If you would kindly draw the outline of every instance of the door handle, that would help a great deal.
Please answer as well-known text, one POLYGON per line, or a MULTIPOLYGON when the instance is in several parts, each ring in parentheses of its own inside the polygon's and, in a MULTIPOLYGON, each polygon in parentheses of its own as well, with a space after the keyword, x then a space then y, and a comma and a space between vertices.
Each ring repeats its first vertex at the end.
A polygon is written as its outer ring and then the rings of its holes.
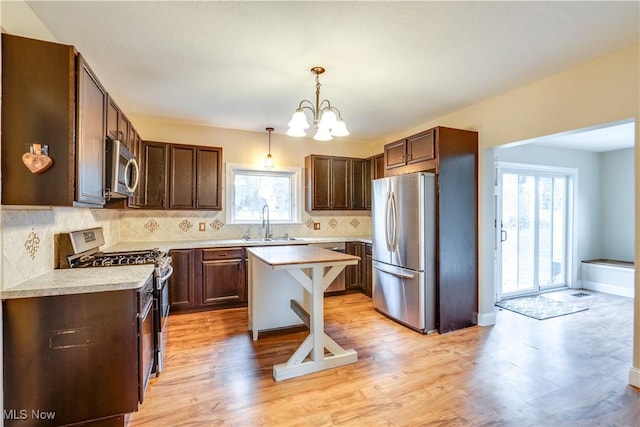
POLYGON ((505 230, 501 230, 501 242, 505 242, 507 239, 507 231, 505 230))
POLYGON ((408 273, 403 273, 395 271, 390 271, 386 269, 380 267, 376 265, 373 265, 375 269, 392 275, 400 278, 407 279, 413 279, 415 275, 408 273))

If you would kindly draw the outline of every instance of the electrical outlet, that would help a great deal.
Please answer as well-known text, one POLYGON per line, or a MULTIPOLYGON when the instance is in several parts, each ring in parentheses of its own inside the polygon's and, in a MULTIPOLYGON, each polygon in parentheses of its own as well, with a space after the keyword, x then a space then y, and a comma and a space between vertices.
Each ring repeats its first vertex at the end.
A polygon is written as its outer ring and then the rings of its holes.
POLYGON ((314 222, 313 225, 313 229, 316 230, 320 230, 321 228, 320 223, 318 222, 314 222))
POLYGON ((204 222, 200 222, 199 225, 199 231, 206 231, 206 223, 204 222))

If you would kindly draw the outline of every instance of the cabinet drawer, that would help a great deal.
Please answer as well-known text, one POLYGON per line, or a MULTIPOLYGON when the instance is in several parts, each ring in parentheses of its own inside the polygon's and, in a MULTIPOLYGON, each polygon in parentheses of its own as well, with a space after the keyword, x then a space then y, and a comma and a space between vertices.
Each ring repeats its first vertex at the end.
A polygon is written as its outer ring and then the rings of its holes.
POLYGON ((203 261, 207 261, 223 259, 238 259, 243 257, 243 248, 221 248, 219 249, 204 249, 202 252, 202 257, 203 261))

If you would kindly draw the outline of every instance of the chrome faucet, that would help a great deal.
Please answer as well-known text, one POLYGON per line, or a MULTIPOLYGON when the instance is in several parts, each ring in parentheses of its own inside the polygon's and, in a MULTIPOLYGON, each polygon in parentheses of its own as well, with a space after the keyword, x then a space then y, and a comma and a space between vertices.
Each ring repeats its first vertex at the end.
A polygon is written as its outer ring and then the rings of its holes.
POLYGON ((265 228, 265 234, 265 239, 270 239, 272 235, 270 231, 270 227, 269 210, 268 204, 265 204, 262 209, 262 227, 265 228), (265 208, 266 210, 266 220, 265 217, 265 208), (266 223, 266 227, 265 227, 265 223, 266 223))

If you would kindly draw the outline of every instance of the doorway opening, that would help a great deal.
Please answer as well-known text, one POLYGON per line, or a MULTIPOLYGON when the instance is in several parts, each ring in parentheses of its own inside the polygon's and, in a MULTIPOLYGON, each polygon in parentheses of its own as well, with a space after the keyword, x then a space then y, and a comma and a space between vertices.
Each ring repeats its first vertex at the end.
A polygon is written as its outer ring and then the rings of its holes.
POLYGON ((498 300, 563 288, 570 287, 570 274, 571 232, 573 227, 574 185, 578 172, 574 169, 503 162, 496 162, 496 224, 498 292, 498 300))

